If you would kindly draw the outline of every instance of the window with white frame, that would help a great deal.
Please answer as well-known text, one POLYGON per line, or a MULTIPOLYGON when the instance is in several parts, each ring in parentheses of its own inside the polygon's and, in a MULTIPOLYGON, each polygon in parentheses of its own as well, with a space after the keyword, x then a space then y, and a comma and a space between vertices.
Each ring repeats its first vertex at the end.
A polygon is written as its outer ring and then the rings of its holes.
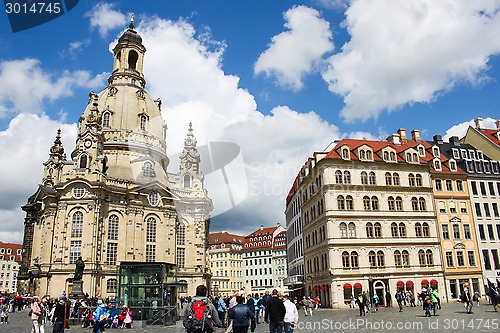
POLYGON ((118 244, 116 243, 107 243, 106 256, 106 264, 109 265, 116 265, 117 261, 117 252, 118 244))
POLYGON ((110 216, 108 220, 108 239, 111 240, 118 240, 118 230, 119 220, 118 216, 113 214, 113 215, 110 216))
POLYGON ((156 245, 154 244, 146 244, 146 262, 155 262, 156 260, 156 245))
POLYGON ((156 240, 156 219, 153 217, 149 217, 147 220, 146 237, 146 241, 149 242, 155 242, 156 240))
POLYGON ((77 238, 82 237, 83 221, 83 213, 79 211, 78 211, 73 214, 72 219, 71 237, 75 237, 77 238))
POLYGON ((81 241, 79 240, 77 241, 71 241, 70 244, 70 249, 69 262, 70 264, 74 264, 78 259, 81 255, 81 241))
POLYGON ((113 279, 108 279, 106 285, 106 291, 109 293, 116 293, 117 291, 117 279, 111 278, 113 279))

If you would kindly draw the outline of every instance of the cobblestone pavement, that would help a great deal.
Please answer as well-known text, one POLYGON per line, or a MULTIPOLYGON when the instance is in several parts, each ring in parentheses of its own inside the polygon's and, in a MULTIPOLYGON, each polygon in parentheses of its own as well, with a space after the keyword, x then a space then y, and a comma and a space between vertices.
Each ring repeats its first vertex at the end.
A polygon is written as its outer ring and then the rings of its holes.
MULTIPOLYGON (((500 312, 494 312, 491 305, 474 306, 473 314, 466 314, 463 305, 458 303, 445 303, 437 316, 425 317, 421 307, 405 308, 403 312, 399 312, 397 308, 381 308, 378 312, 369 314, 363 317, 359 317, 359 309, 344 309, 340 310, 324 309, 317 310, 312 317, 306 316, 300 311, 299 323, 294 332, 312 332, 316 333, 331 332, 414 332, 425 332, 438 331, 442 333, 455 331, 462 332, 498 332, 500 328, 500 312)), ((9 323, 0 325, 0 332, 13 333, 31 333, 31 328, 27 309, 20 313, 10 314, 9 323)), ((137 328, 122 330, 131 333, 142 332, 155 333, 159 332, 174 333, 183 333, 182 323, 178 322, 176 326, 164 327, 153 327, 137 328)), ((73 326, 65 333, 91 333, 92 329, 84 329, 78 326, 73 326)), ((269 333, 268 325, 261 324, 257 326, 256 333, 269 333)), ((120 329, 107 329, 107 333, 120 332, 120 329)), ((49 324, 45 328, 46 333, 53 332, 49 324)), ((214 333, 226 333, 221 328, 214 333)))

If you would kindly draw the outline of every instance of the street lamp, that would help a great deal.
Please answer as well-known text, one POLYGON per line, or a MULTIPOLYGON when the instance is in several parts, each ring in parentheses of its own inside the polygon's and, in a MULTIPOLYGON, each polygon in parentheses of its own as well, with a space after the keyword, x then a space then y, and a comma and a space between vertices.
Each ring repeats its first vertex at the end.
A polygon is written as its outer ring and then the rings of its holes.
POLYGON ((212 296, 217 296, 219 292, 219 288, 218 284, 215 284, 213 287, 213 291, 214 295, 212 296))
POLYGON ((311 296, 312 295, 313 285, 313 280, 312 276, 308 275, 310 276, 307 276, 307 279, 311 281, 311 285, 309 289, 309 295, 307 296, 311 296))
POLYGON ((370 299, 371 309, 373 313, 373 279, 370 275, 369 280, 369 291, 370 299))

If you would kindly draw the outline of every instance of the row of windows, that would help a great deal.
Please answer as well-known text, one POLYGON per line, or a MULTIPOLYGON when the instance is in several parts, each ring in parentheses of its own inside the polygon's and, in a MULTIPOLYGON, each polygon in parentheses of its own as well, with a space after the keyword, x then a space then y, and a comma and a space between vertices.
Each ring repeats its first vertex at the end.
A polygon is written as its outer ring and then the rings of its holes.
POLYGON ((270 266, 269 268, 265 267, 264 268, 254 269, 246 269, 246 276, 258 275, 262 275, 273 274, 272 272, 272 268, 270 266))
MULTIPOLYGON (((456 223, 453 223, 452 226, 453 239, 457 240, 461 240, 462 238, 460 224, 456 223)), ((464 224, 462 225, 463 231, 463 239, 472 239, 472 237, 471 228, 469 224, 464 224)), ((444 224, 440 227, 442 228, 442 233, 443 239, 448 240, 450 239, 450 233, 449 226, 448 224, 444 224)))
POLYGON ((329 268, 328 262, 328 258, 327 254, 323 254, 319 257, 315 257, 311 259, 307 260, 307 271, 310 272, 317 272, 321 270, 325 270, 329 268))
MULTIPOLYGON (((359 254, 355 251, 348 252, 347 250, 342 253, 342 267, 345 269, 355 268, 353 269, 359 268, 359 254)), ((407 250, 395 250, 393 253, 395 267, 410 267, 411 263, 409 253, 407 250)), ((380 250, 378 252, 370 251, 368 254, 368 260, 370 268, 384 267, 386 266, 385 259, 385 253, 380 250)), ((419 266, 430 266, 434 265, 433 254, 432 250, 418 250, 419 266)))
MULTIPOLYGON (((452 200, 451 200, 447 202, 448 204, 449 211, 452 215, 457 213, 457 206, 456 201, 452 200)), ((438 209, 439 213, 443 214, 447 213, 446 205, 446 201, 439 201, 438 204, 438 209)), ((459 204, 460 213, 465 215, 468 211, 467 205, 466 201, 460 201, 459 204)))
MULTIPOLYGON (((229 265, 228 266, 228 261, 216 261, 215 263, 215 267, 228 267, 226 266, 235 267, 242 267, 242 262, 240 261, 229 261, 229 265)), ((214 262, 211 262, 210 265, 212 267, 214 267, 214 262)))
MULTIPOLYGON (((453 185, 454 181, 448 179, 444 181, 446 191, 451 192, 455 191, 455 187, 457 192, 464 192, 464 188, 463 181, 461 180, 456 180, 455 182, 455 186, 453 185)), ((435 182, 435 187, 436 191, 443 191, 443 182, 441 179, 437 179, 433 182, 435 182)))
MULTIPOLYGON (((455 265, 455 258, 453 254, 453 251, 446 251, 445 254, 445 259, 447 267, 454 268, 452 267, 464 267, 466 266, 465 257, 464 251, 460 250, 456 250, 456 266, 455 265)), ((468 266, 472 267, 476 267, 476 263, 474 251, 467 251, 468 266)))
POLYGON ((268 283, 268 279, 262 279, 258 280, 246 280, 246 284, 250 282, 251 287, 273 287, 273 280, 271 279, 269 279, 269 285, 268 283))
MULTIPOLYGON (((494 228, 492 224, 487 224, 486 226, 488 235, 488 239, 491 241, 495 241, 495 235, 494 228)), ((480 240, 485 241, 487 240, 486 235, 485 228, 484 224, 478 224, 479 236, 480 240)), ((500 224, 496 224, 497 240, 500 240, 500 224)))
POLYGON ((496 182, 496 187, 494 182, 490 181, 486 183, 482 181, 478 182, 474 181, 471 181, 471 190, 473 195, 478 195, 478 183, 479 185, 479 189, 481 193, 482 196, 487 196, 488 194, 491 196, 500 196, 500 182, 496 182), (486 186, 487 184, 488 190, 487 192, 486 186), (496 194, 495 191, 495 186, 496 188, 496 194))
MULTIPOLYGON (((12 255, 12 249, 10 248, 4 249, 6 248, 0 248, 0 254, 2 254, 6 253, 10 255, 11 253, 12 255)), ((17 255, 21 255, 21 249, 17 249, 17 255)))
POLYGON ((314 230, 312 233, 307 235, 305 240, 306 242, 306 248, 308 248, 314 244, 317 244, 327 239, 326 232, 326 225, 323 225, 318 228, 318 230, 314 230))
MULTIPOLYGON (((112 117, 112 112, 110 111, 104 111, 102 118, 102 127, 105 128, 109 128, 111 127, 112 117)), ((139 116, 139 126, 140 130, 146 131, 149 118, 146 114, 142 114, 140 115, 139 116)))
MULTIPOLYGON (((337 210, 354 210, 354 201, 352 196, 348 195, 344 197, 342 194, 337 197, 337 210)), ((403 202, 401 197, 395 197, 390 196, 387 201, 388 205, 387 207, 389 211, 404 211, 403 202)), ((365 196, 363 199, 363 204, 364 210, 379 210, 379 202, 376 196, 371 197, 365 196)), ((411 200, 412 211, 426 211, 426 202, 425 198, 421 197, 420 198, 412 197, 411 200)))
MULTIPOLYGON (((337 170, 335 173, 335 182, 338 184, 351 184, 351 173, 348 171, 343 171, 337 170)), ((389 186, 400 186, 401 184, 400 177, 398 173, 390 173, 388 171, 385 175, 385 184, 389 186)), ((374 172, 368 172, 363 171, 361 174, 361 185, 376 185, 376 176, 374 172)), ((423 177, 419 174, 414 175, 411 172, 408 176, 408 185, 414 187, 423 187, 423 177)))
POLYGON ((486 217, 491 217, 491 213, 493 212, 493 216, 496 217, 500 217, 499 211, 497 203, 492 203, 491 206, 491 211, 490 208, 490 204, 488 203, 483 203, 482 207, 481 203, 475 203, 475 208, 476 216, 479 217, 483 217, 483 213, 485 218, 486 217))
POLYGON ((483 249, 482 252, 484 264, 484 268, 487 270, 496 270, 500 269, 500 264, 498 250, 496 249, 487 250, 489 249, 483 249), (490 252, 491 250, 491 254, 490 256, 490 252))
MULTIPOLYGON (((378 222, 373 223, 369 222, 365 224, 366 238, 382 238, 382 225, 378 222)), ((340 238, 356 238, 356 228, 355 223, 351 222, 347 225, 344 221, 340 225, 340 238)), ((406 237, 407 233, 406 230, 406 226, 402 221, 398 226, 394 221, 391 225, 391 237, 406 237)), ((429 226, 427 222, 421 223, 417 222, 415 225, 415 237, 430 237, 430 230, 429 226)))

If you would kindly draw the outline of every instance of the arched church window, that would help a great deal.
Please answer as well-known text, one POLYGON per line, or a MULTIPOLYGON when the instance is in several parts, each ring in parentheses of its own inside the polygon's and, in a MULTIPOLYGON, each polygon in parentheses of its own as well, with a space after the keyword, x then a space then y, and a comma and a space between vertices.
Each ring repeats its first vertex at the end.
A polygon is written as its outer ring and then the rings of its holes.
POLYGON ((149 217, 147 220, 146 240, 148 242, 155 242, 156 240, 156 219, 153 217, 149 217))
POLYGON ((145 162, 143 166, 143 177, 151 177, 149 178, 155 177, 155 174, 152 163, 150 162, 145 162))
POLYGON ((71 237, 82 237, 83 221, 83 213, 79 211, 78 211, 73 214, 72 219, 71 237))
POLYGON ((108 220, 108 239, 111 240, 118 240, 118 230, 119 220, 118 216, 113 214, 113 215, 110 216, 108 220))
POLYGON ((86 154, 82 154, 80 157, 79 164, 79 168, 87 168, 87 161, 88 159, 86 154))
POLYGON ((184 187, 186 188, 190 188, 191 186, 191 177, 189 175, 185 175, 184 178, 184 187))
POLYGON ((102 127, 104 128, 108 128, 110 127, 110 123, 111 113, 108 111, 107 111, 103 113, 102 122, 102 127))
POLYGON ((147 129, 147 116, 145 115, 141 115, 140 118, 140 129, 144 131, 148 130, 147 129))
POLYGON ((138 55, 136 51, 132 50, 129 52, 128 61, 129 69, 136 69, 138 59, 138 55))

